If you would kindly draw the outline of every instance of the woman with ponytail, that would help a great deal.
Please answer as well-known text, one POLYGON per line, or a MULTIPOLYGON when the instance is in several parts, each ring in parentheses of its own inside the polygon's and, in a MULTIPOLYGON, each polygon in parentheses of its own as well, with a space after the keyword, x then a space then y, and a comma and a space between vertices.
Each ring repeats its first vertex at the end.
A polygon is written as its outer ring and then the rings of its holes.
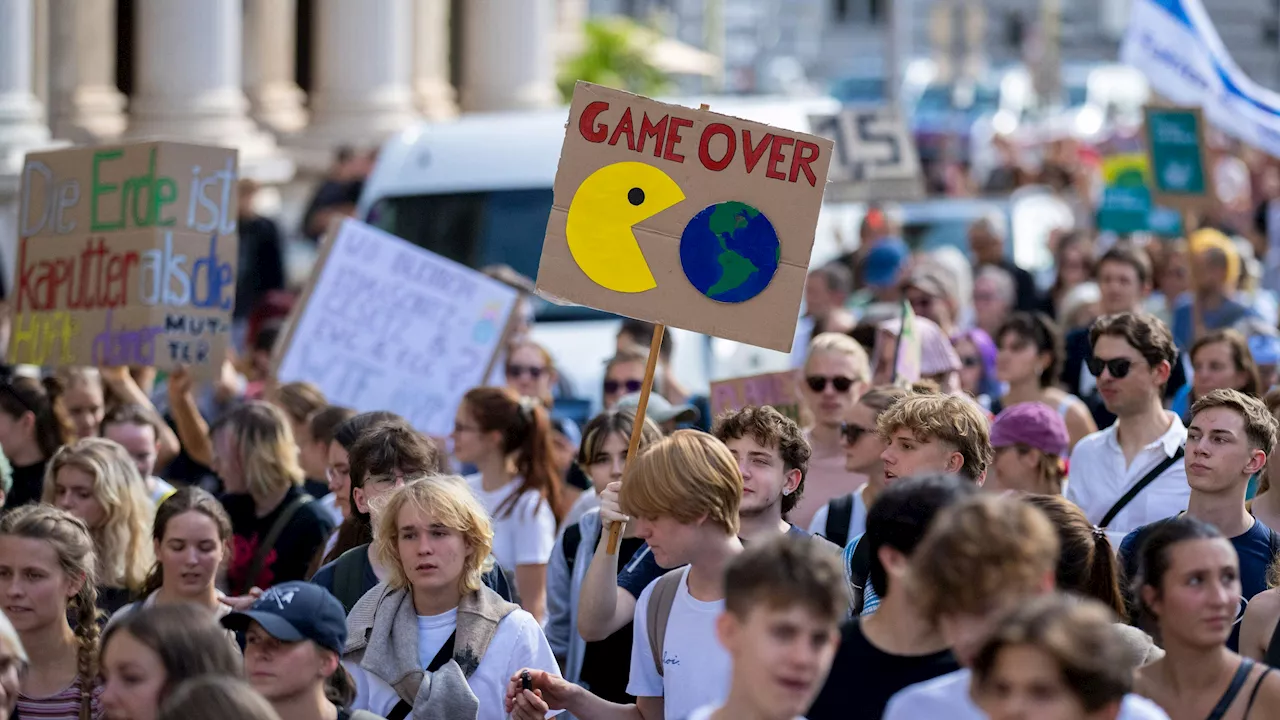
POLYGON ((62 510, 45 505, 29 505, 14 510, 0 517, 0 605, 17 630, 24 647, 38 649, 26 673, 17 705, 16 717, 52 720, 100 720, 102 714, 97 665, 99 635, 94 544, 85 522, 62 510))
POLYGON ((157 508, 152 534, 156 561, 147 578, 139 601, 121 608, 111 619, 113 625, 138 610, 159 605, 194 604, 219 618, 232 610, 220 600, 224 596, 215 586, 218 574, 229 558, 232 533, 231 521, 222 506, 214 496, 199 487, 185 487, 172 495, 157 508))
POLYGON ((540 621, 545 617, 546 567, 554 547, 560 501, 560 481, 553 455, 552 430, 548 413, 536 400, 519 397, 510 389, 484 387, 470 390, 464 397, 457 413, 452 438, 455 456, 459 462, 473 464, 480 471, 467 479, 494 522, 493 554, 502 567, 514 570, 516 591, 524 608, 540 621))
POLYGON ((42 500, 79 517, 89 528, 99 560, 97 569, 99 607, 109 614, 126 604, 141 591, 154 560, 152 543, 147 540, 154 516, 154 508, 144 482, 131 458, 119 444, 109 440, 91 437, 61 448, 50 461, 42 500))
POLYGON ((63 444, 69 441, 70 435, 63 421, 55 411, 54 404, 61 386, 57 380, 50 378, 42 383, 26 376, 16 376, 0 380, 0 445, 13 468, 13 484, 3 504, 6 509, 41 501, 46 467, 49 460, 63 444))

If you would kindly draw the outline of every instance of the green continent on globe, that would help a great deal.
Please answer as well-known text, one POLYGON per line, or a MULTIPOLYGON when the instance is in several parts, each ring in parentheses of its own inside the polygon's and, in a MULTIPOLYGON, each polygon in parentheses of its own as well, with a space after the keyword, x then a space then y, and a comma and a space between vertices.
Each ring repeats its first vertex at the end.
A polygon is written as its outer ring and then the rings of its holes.
POLYGON ((688 222, 681 234, 680 259, 685 276, 700 293, 716 302, 739 303, 755 297, 769 285, 779 266, 780 246, 776 231, 769 220, 761 211, 746 203, 737 201, 725 201, 705 207, 688 222))
POLYGON ((722 251, 717 260, 722 269, 721 278, 705 292, 707 296, 712 297, 741 286, 753 273, 758 272, 756 265, 738 253, 728 249, 724 235, 732 236, 737 231, 748 226, 751 219, 760 213, 757 209, 742 202, 728 201, 715 206, 708 223, 709 228, 720 244, 722 251))
POLYGON ((721 253, 717 259, 722 269, 722 275, 718 282, 706 291, 707 296, 714 297, 722 293, 739 287, 754 273, 758 272, 758 268, 751 261, 734 251, 725 249, 721 253))

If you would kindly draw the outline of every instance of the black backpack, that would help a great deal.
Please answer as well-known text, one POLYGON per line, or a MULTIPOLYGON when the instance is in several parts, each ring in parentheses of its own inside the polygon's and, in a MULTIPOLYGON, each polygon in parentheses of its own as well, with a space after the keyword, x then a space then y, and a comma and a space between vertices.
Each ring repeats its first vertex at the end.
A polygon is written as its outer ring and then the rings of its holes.
POLYGON ((828 502, 828 514, 824 537, 842 549, 847 546, 849 539, 848 535, 852 517, 854 504, 854 495, 850 493, 836 498, 828 502))

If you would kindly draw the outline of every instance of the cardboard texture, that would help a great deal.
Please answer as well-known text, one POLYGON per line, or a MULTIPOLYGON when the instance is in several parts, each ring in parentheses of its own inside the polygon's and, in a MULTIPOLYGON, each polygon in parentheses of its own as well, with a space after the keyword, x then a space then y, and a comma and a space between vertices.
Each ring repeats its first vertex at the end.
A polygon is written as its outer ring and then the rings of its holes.
POLYGON ((799 374, 795 370, 729 379, 710 383, 710 406, 713 416, 718 416, 723 412, 739 410, 749 406, 771 406, 799 423, 801 398, 798 386, 799 374))
POLYGON ((811 124, 815 133, 836 141, 826 194, 827 201, 844 202, 903 201, 921 200, 925 197, 924 178, 914 140, 907 123, 900 113, 890 107, 846 108, 837 114, 811 116, 811 124))
POLYGON ((398 413, 423 432, 443 438, 452 431, 458 405, 467 390, 485 383, 509 329, 520 293, 501 282, 361 222, 348 218, 329 232, 305 290, 293 313, 275 359, 275 374, 279 382, 306 381, 315 383, 331 402, 363 411, 386 410, 398 413))
POLYGON ((93 365, 189 366, 198 377, 210 377, 218 371, 228 348, 238 263, 236 151, 165 142, 131 144, 28 154, 23 169, 15 288, 12 297, 14 315, 9 362, 54 366, 93 365))
POLYGON ((580 81, 576 87, 554 190, 554 200, 538 272, 537 289, 543 297, 782 351, 790 351, 833 147, 832 141, 696 109, 667 104, 580 81))
POLYGON ((1215 198, 1212 188, 1212 177, 1205 134, 1206 126, 1200 108, 1163 107, 1149 105, 1144 108, 1144 125, 1143 134, 1150 171, 1151 195, 1155 203, 1184 212, 1209 210, 1215 205, 1215 198))

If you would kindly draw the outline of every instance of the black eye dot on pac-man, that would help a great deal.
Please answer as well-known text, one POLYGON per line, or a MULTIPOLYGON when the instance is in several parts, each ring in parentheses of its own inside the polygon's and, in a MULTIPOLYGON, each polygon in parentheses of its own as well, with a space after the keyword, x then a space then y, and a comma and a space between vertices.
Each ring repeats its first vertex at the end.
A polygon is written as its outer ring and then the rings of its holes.
POLYGON ((645 196, 643 190, 637 187, 634 187, 629 190, 627 197, 629 202, 634 206, 639 206, 644 202, 645 196))

